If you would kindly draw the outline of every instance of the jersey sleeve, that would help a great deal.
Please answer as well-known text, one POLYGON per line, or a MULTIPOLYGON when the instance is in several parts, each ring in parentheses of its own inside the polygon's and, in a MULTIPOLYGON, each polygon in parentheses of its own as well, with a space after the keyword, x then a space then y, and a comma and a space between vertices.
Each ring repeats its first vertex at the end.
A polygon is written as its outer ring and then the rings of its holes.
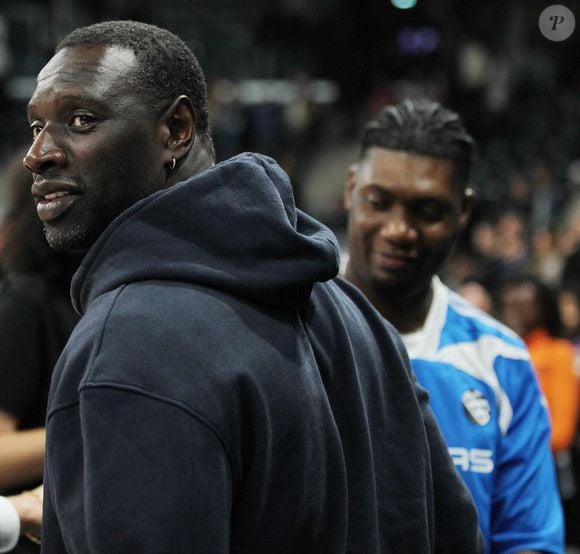
POLYGON ((104 554, 126 552, 154 553, 163 552, 194 552, 202 554, 217 554, 229 552, 232 487, 231 465, 223 444, 209 427, 181 406, 135 391, 105 386, 95 386, 82 389, 79 405, 61 409, 51 415, 48 425, 49 462, 46 477, 49 495, 47 519, 52 518, 52 536, 46 536, 47 548, 56 551, 64 546, 68 552, 104 554), (65 418, 79 418, 79 437, 65 437, 58 435, 57 426, 74 429, 65 418))
POLYGON ((498 357, 495 362, 495 369, 503 388, 508 396, 513 411, 511 421, 498 447, 496 484, 492 506, 491 553, 497 553, 528 549, 549 553, 563 553, 563 520, 553 461, 549 445, 550 429, 548 414, 533 370, 527 360, 515 360, 498 357))

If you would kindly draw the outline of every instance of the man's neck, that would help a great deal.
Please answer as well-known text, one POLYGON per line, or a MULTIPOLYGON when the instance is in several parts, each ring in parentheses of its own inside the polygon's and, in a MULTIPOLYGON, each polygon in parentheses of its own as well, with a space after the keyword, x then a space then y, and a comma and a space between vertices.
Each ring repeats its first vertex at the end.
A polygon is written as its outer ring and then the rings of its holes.
POLYGON ((200 146, 201 147, 194 147, 187 157, 187 158, 175 174, 171 174, 168 183, 169 186, 181 181, 185 180, 202 172, 215 164, 204 148, 200 146))
POLYGON ((355 276, 351 276, 347 268, 346 279, 359 288, 378 311, 401 333, 409 333, 417 331, 423 327, 428 315, 433 298, 433 287, 429 286, 421 290, 408 295, 393 292, 379 291, 364 282, 357 280, 355 276))

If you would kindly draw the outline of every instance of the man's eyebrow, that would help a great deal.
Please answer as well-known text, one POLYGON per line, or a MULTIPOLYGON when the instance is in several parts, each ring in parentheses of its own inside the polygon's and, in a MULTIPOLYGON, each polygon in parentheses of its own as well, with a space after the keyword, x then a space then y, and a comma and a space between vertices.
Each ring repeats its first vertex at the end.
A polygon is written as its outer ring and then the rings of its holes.
MULTIPOLYGON (((70 104, 71 102, 101 104, 103 99, 98 96, 89 94, 73 92, 65 92, 59 93, 55 99, 55 103, 59 108, 62 105, 70 104)), ((36 105, 34 96, 27 105, 27 116, 35 109, 36 105)))
POLYGON ((440 209, 446 210, 450 210, 452 208, 452 204, 447 200, 439 197, 429 196, 417 198, 410 201, 409 205, 417 207, 427 207, 431 206, 436 207, 440 209))

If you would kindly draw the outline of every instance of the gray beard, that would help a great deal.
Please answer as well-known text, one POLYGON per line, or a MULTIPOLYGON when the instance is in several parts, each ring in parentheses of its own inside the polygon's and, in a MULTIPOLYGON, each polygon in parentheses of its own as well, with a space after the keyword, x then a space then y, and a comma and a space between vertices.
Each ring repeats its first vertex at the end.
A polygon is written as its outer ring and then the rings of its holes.
POLYGON ((66 232, 68 233, 62 233, 51 229, 50 227, 44 226, 44 231, 46 239, 51 248, 57 251, 80 252, 86 252, 94 242, 96 238, 92 240, 88 235, 85 227, 76 224, 66 232))

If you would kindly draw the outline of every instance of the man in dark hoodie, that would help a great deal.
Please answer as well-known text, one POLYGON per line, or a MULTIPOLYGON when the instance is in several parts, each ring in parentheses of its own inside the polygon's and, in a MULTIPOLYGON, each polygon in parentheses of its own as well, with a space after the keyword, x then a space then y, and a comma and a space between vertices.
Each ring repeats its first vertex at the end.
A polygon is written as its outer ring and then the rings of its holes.
POLYGON ((72 299, 82 318, 55 369, 48 408, 43 537, 44 552, 107 553, 249 553, 253 554, 478 552, 481 546, 474 507, 451 463, 422 392, 415 387, 399 338, 355 288, 337 278, 338 250, 333 233, 294 207, 289 179, 271 159, 246 153, 214 166, 203 74, 191 51, 175 35, 152 26, 126 21, 101 23, 74 31, 57 47, 56 54, 41 71, 27 111, 34 141, 23 162, 36 175, 32 190, 50 244, 58 249, 87 251, 72 286, 72 299))

